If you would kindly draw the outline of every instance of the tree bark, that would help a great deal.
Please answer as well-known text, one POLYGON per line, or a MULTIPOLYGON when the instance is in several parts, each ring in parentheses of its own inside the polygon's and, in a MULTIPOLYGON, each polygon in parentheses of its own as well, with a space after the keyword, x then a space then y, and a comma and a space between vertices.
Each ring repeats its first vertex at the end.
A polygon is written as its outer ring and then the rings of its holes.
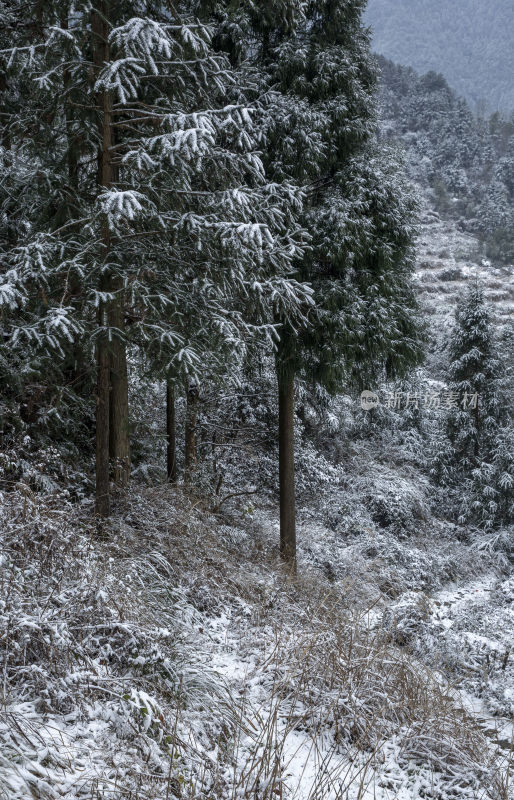
MULTIPOLYGON (((64 93, 63 97, 64 105, 64 113, 66 121, 67 153, 69 182, 72 189, 78 189, 78 157, 75 142, 75 135, 73 129, 74 116, 72 107, 67 94, 71 83, 71 73, 69 68, 66 64, 63 68, 63 81, 64 93)), ((68 6, 62 13, 60 24, 63 30, 69 30, 69 21, 68 17, 69 11, 68 6)))
POLYGON ((278 386, 279 410, 279 476, 280 498, 280 556, 290 567, 293 573, 296 574, 296 530, 295 497, 294 454, 294 372, 286 376, 279 375, 278 386))
MULTIPOLYGON (((98 338, 96 347, 97 353, 97 387, 96 410, 96 494, 95 511, 99 516, 108 517, 110 512, 109 481, 109 425, 110 359, 108 343, 106 334, 102 333, 98 338)), ((105 307, 102 303, 99 313, 99 326, 104 327, 107 323, 105 307)))
POLYGON ((185 433, 185 454, 184 481, 186 485, 190 484, 197 457, 196 449, 197 443, 197 432, 196 427, 198 411, 199 392, 199 388, 195 381, 190 381, 186 388, 186 410, 185 433))
MULTIPOLYGON (((106 331, 110 321, 110 303, 101 303, 99 313, 99 326, 101 330, 97 340, 97 396, 96 419, 96 512, 102 516, 108 516, 110 511, 109 490, 110 412, 110 357, 108 337, 106 331)), ((99 166, 98 185, 102 188, 109 188, 112 182, 111 147, 112 143, 111 126, 112 103, 109 94, 104 91, 99 94, 97 102, 101 110, 99 117, 99 134, 101 142, 98 157, 99 166)), ((100 13, 92 9, 91 18, 92 48, 95 80, 105 61, 109 61, 108 27, 106 22, 107 10, 105 2, 100 4, 100 13)), ((106 262, 109 254, 110 246, 110 232, 107 220, 103 219, 101 226, 100 236, 102 261, 106 262)), ((104 291, 109 287, 110 275, 105 271, 100 280, 100 289, 104 291)))
POLYGON ((111 342, 110 357, 110 401, 109 412, 110 420, 109 443, 112 476, 116 485, 123 487, 127 485, 130 475, 129 406, 128 401, 128 374, 125 342, 122 338, 124 334, 124 318, 122 298, 120 294, 121 288, 117 286, 117 296, 110 306, 110 326, 115 332, 111 342))
POLYGON ((169 483, 176 484, 177 480, 176 445, 176 420, 174 387, 169 383, 167 383, 166 392, 166 412, 167 434, 167 475, 169 483))

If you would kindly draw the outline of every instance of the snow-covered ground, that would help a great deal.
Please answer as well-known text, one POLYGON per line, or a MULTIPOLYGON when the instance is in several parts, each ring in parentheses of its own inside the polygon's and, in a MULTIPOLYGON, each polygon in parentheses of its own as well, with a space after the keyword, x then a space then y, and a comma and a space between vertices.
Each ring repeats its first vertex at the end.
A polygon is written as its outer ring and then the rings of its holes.
MULTIPOLYGON (((253 508, 235 498, 218 515, 172 487, 134 487, 117 501, 112 520, 98 530, 87 506, 76 508, 60 497, 38 496, 22 485, 0 496, 0 664, 1 668, 0 747, 0 799, 5 800, 106 799, 155 800, 418 800, 508 800, 514 793, 509 783, 514 711, 514 585, 511 560, 512 531, 486 535, 460 528, 434 513, 432 487, 411 451, 409 439, 385 430, 377 442, 364 438, 345 443, 331 433, 327 441, 338 457, 311 450, 299 453, 298 546, 299 577, 293 580, 279 562, 276 497, 253 497, 253 508)), ((512 318, 514 282, 512 269, 497 270, 477 259, 478 243, 426 208, 421 227, 417 281, 433 332, 444 329, 465 283, 480 274, 501 326, 512 318)), ((440 360, 436 338, 427 380, 437 380, 440 360)), ((342 398, 333 415, 347 413, 352 399, 342 398)))
POLYGON ((112 521, 101 536, 79 512, 13 493, 2 497, 2 609, 3 705, 1 715, 0 796, 14 800, 33 798, 270 798, 383 800, 508 798, 504 785, 509 729, 504 718, 492 723, 493 711, 507 715, 507 706, 492 707, 501 690, 505 702, 512 676, 506 650, 511 631, 512 580, 493 572, 491 560, 442 534, 431 541, 431 555, 424 535, 401 541, 375 530, 346 532, 310 522, 306 511, 299 532, 300 577, 294 581, 279 565, 275 508, 267 504, 248 517, 234 507, 224 518, 214 517, 170 488, 136 489, 119 503, 112 521), (462 562, 453 584, 445 578, 451 558, 462 562))
POLYGON ((461 297, 466 286, 472 281, 477 280, 483 285, 486 299, 494 312, 496 325, 500 328, 511 327, 514 313, 514 265, 500 265, 492 263, 480 254, 481 248, 476 237, 459 229, 455 222, 443 219, 430 206, 426 198, 422 205, 420 231, 417 244, 417 263, 416 276, 418 291, 424 312, 428 318, 432 333, 444 333, 451 322, 457 301, 461 297))

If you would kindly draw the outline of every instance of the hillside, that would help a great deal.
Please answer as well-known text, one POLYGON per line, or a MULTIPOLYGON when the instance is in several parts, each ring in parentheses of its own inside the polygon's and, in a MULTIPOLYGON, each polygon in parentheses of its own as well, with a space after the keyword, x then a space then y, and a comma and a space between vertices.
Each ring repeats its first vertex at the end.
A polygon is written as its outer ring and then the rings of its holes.
POLYGON ((398 65, 380 56, 380 134, 383 139, 398 143, 405 153, 407 169, 412 180, 431 194, 431 200, 437 210, 456 221, 460 228, 477 236, 480 241, 479 251, 490 260, 510 264, 514 263, 514 118, 497 113, 476 119, 467 102, 453 90, 443 76, 432 72, 420 76, 411 68, 398 65))
MULTIPOLYGON (((227 501, 214 514, 209 499, 149 480, 132 482, 129 493, 117 495, 110 522, 94 523, 90 501, 72 505, 64 494, 33 493, 24 479, 0 495, 1 646, 5 684, 1 722, 0 797, 10 800, 41 800, 202 799, 387 800, 427 798, 451 800, 507 800, 514 797, 510 779, 514 667, 510 650, 514 630, 511 531, 487 533, 451 522, 425 473, 426 449, 441 413, 424 414, 421 425, 392 410, 370 427, 353 396, 337 398, 322 415, 307 403, 298 426, 299 578, 293 579, 279 561, 276 497, 269 474, 269 447, 260 442, 260 420, 274 411, 262 384, 258 397, 249 396, 244 417, 255 438, 226 458, 227 501), (260 488, 249 497, 228 495, 249 487, 248 465, 260 488)), ((426 370, 417 375, 418 386, 440 386, 441 341, 463 287, 475 276, 483 280, 499 326, 513 317, 513 271, 475 263, 476 241, 439 217, 425 200, 419 233, 417 277, 419 299, 430 323, 433 351, 426 370)), ((156 397, 145 409, 149 464, 143 474, 158 474, 163 422, 156 397)))
POLYGON ((510 0, 460 0, 456 2, 444 0, 369 0, 365 19, 373 29, 373 45, 375 50, 386 57, 424 72, 431 70, 442 73, 456 90, 468 98, 474 110, 476 103, 485 102, 490 111, 501 109, 508 111, 514 109, 514 89, 512 78, 514 71, 514 46, 512 35, 514 24, 514 7, 510 0))
POLYGON ((93 7, 53 0, 31 5, 15 0, 0 5, 0 484, 0 800, 514 800, 514 116, 476 116, 439 73, 419 73, 372 54, 361 0, 183 0, 179 3, 103 0, 93 7))

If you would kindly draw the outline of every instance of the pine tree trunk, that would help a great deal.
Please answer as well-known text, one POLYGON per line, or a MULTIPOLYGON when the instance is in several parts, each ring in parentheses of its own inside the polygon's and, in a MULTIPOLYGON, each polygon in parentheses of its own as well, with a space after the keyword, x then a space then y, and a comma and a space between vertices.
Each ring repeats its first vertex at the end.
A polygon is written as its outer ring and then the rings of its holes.
MULTIPOLYGON (((97 371, 96 446, 96 512, 102 516, 108 516, 110 510, 109 493, 110 409, 110 355, 108 337, 103 331, 97 340, 97 371)), ((111 149, 112 141, 111 126, 112 104, 109 94, 105 91, 98 94, 97 103, 100 109, 99 118, 99 134, 101 142, 98 157, 98 183, 100 188, 110 188, 112 181, 111 149)), ((92 51, 95 68, 94 73, 95 78, 105 63, 109 61, 108 26, 106 22, 107 12, 107 3, 101 2, 98 11, 92 10, 91 17, 92 51)), ((102 260, 106 262, 110 249, 110 231, 106 218, 101 223, 100 239, 102 260)), ((99 313, 99 326, 105 330, 110 323, 110 303, 102 304, 99 313)), ((110 289, 108 275, 104 274, 100 281, 100 290, 110 289)))
MULTIPOLYGON (((68 98, 65 93, 64 98, 64 112, 66 120, 67 151, 68 169, 69 186, 76 190, 78 186, 78 161, 77 152, 75 144, 75 135, 73 129, 73 123, 74 119, 73 110, 68 98)), ((65 92, 69 89, 71 82, 71 72, 67 65, 63 65, 63 85, 65 92)), ((60 20, 60 25, 63 30, 69 30, 68 8, 67 7, 60 20)))
POLYGON ((109 409, 110 423, 109 444, 112 476, 116 485, 123 487, 127 485, 130 475, 129 407, 128 402, 128 375, 125 343, 122 338, 124 331, 124 318, 122 302, 119 292, 119 287, 115 287, 118 291, 117 298, 110 305, 110 327, 116 330, 111 342, 110 361, 110 405, 109 409))
POLYGON ((167 471, 168 481, 174 485, 177 481, 176 444, 176 423, 175 402, 174 387, 168 382, 166 390, 166 412, 167 434, 167 471))
POLYGON ((196 463, 196 457, 197 435, 196 427, 198 411, 199 392, 199 388, 196 382, 192 381, 188 383, 186 390, 186 410, 185 433, 185 454, 184 481, 187 486, 191 483, 192 474, 196 463))
MULTIPOLYGON (((102 334, 97 341, 97 387, 96 410, 96 495, 95 510, 97 514, 103 517, 109 516, 110 510, 109 487, 109 427, 110 359, 108 342, 106 335, 102 334)), ((104 327, 107 321, 105 309, 102 304, 99 313, 99 326, 104 327)))
POLYGON ((279 411, 279 476, 280 498, 280 551, 281 557, 291 568, 292 572, 296 574, 296 531, 295 498, 294 455, 294 372, 286 376, 279 376, 278 385, 279 411))
MULTIPOLYGON (((68 94, 72 83, 72 75, 68 65, 63 64, 63 111, 66 121, 66 127, 68 175, 70 194, 73 199, 70 203, 70 215, 72 215, 77 203, 75 195, 79 190, 79 162, 76 141, 77 134, 74 127, 75 113, 68 94)), ((86 361, 83 342, 76 340, 73 344, 73 360, 69 370, 69 378, 76 392, 84 396, 90 388, 86 378, 89 372, 90 365, 86 361)), ((69 293, 66 297, 66 302, 74 303, 76 298, 80 297, 82 290, 81 278, 74 273, 68 276, 69 293)), ((69 30, 69 21, 68 16, 69 12, 68 3, 62 10, 60 25, 63 30, 69 30)))

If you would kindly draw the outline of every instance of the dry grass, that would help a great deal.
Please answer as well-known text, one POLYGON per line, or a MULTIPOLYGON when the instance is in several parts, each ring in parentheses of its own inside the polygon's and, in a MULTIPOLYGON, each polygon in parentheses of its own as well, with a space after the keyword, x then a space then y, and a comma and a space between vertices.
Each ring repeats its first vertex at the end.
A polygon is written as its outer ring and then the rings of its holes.
POLYGON ((307 800, 395 798, 418 787, 411 796, 450 800, 508 800, 511 763, 503 764, 476 722, 460 706, 452 690, 391 642, 388 636, 366 626, 366 614, 353 612, 351 584, 341 591, 308 572, 295 580, 281 569, 275 544, 265 532, 210 515, 181 493, 167 488, 134 491, 129 499, 120 499, 114 519, 99 539, 93 524, 70 509, 39 505, 35 499, 4 516, 5 563, 0 572, 4 619, 12 621, 0 640, 4 655, 2 737, 4 744, 0 767, 0 796, 53 798, 78 794, 79 783, 84 798, 227 800, 307 800), (79 781, 70 781, 80 759, 78 741, 67 746, 43 729, 63 721, 70 710, 96 704, 102 719, 79 781), (250 654, 251 670, 226 683, 209 669, 209 635, 205 629, 223 613, 230 618, 229 645, 236 660, 250 654), (14 794, 3 781, 11 766, 25 775, 27 795, 14 794), (43 691, 46 705, 30 720, 21 721, 12 700, 25 700, 34 710, 43 691), (25 614, 35 621, 23 651, 17 623, 25 614), (18 582, 23 571, 29 576, 24 584, 18 582))

